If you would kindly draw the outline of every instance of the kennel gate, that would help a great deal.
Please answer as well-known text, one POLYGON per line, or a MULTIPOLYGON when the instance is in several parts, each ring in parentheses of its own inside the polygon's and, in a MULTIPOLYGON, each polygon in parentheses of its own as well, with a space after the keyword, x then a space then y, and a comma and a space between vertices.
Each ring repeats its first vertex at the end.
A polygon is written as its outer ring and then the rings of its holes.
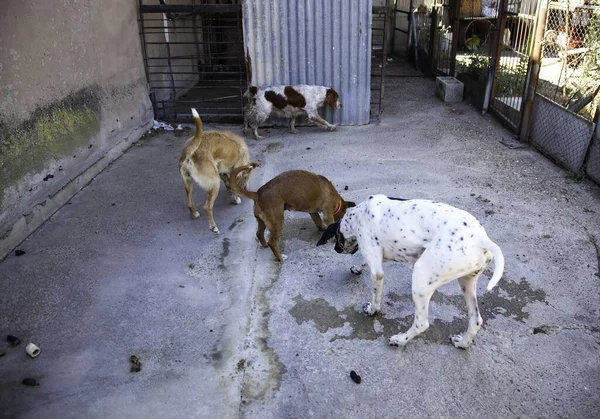
POLYGON ((242 120, 243 94, 247 87, 242 28, 241 4, 189 4, 185 5, 151 4, 145 4, 140 0, 140 33, 142 40, 144 59, 149 91, 156 119, 173 120, 191 120, 190 108, 194 107, 205 121, 237 122, 242 120))
MULTIPOLYGON (((175 121, 190 121, 191 115, 190 108, 194 107, 205 121, 238 122, 243 121, 244 93, 252 76, 252 68, 257 66, 247 54, 248 42, 258 42, 255 38, 243 40, 245 35, 265 23, 266 15, 261 16, 260 22, 250 22, 250 27, 244 27, 244 9, 253 3, 234 0, 235 4, 168 4, 163 0, 158 4, 144 4, 144 0, 139 0, 139 22, 149 93, 154 109, 156 119, 175 121)), ((341 1, 329 0, 315 8, 310 1, 278 2, 269 0, 260 2, 263 7, 278 8, 285 4, 294 17, 291 21, 287 15, 276 23, 282 26, 281 31, 290 32, 294 28, 283 28, 283 25, 303 25, 310 28, 339 26, 340 21, 354 25, 352 31, 371 46, 372 60, 365 60, 364 65, 357 68, 319 68, 311 70, 306 64, 306 84, 310 83, 310 72, 328 71, 337 77, 356 70, 367 73, 366 91, 349 88, 348 81, 342 79, 343 89, 348 90, 343 118, 358 122, 357 112, 349 112, 349 107, 356 103, 366 106, 367 117, 378 117, 381 112, 386 56, 383 39, 388 28, 385 24, 388 11, 381 8, 370 9, 371 3, 353 2, 347 7, 341 1), (365 5, 369 6, 369 18, 383 25, 356 20, 365 5), (334 13, 318 13, 317 9, 331 9, 334 13), (363 36, 366 28, 372 28, 368 31, 369 36, 363 36)), ((358 38, 334 39, 337 35, 332 32, 330 37, 334 40, 330 47, 349 48, 358 38)), ((327 50, 325 43, 318 52, 319 63, 334 64, 328 56, 334 53, 335 49, 327 50)), ((306 38, 298 37, 296 45, 286 44, 286 48, 280 49, 280 54, 292 54, 306 42, 306 38)), ((285 79, 290 77, 289 68, 283 68, 278 78, 280 84, 287 84, 285 79)), ((298 61, 298 57, 271 56, 279 60, 298 61)))

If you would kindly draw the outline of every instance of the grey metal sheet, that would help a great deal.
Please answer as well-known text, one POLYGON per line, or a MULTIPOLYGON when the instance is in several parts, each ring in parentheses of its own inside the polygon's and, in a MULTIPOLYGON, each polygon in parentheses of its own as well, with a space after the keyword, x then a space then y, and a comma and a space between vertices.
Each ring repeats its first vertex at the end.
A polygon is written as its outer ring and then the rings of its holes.
POLYGON ((600 184, 600 127, 596 125, 593 138, 588 152, 587 161, 586 172, 596 183, 600 184))
POLYGON ((324 109, 324 117, 333 124, 350 125, 367 124, 370 118, 371 22, 372 0, 245 0, 243 6, 244 40, 247 60, 251 63, 250 83, 257 86, 305 84, 331 86, 339 92, 343 110, 324 109))
POLYGON ((543 152, 547 154, 572 172, 577 172, 581 168, 593 134, 594 124, 548 99, 536 93, 533 106, 531 137, 532 143, 543 152))

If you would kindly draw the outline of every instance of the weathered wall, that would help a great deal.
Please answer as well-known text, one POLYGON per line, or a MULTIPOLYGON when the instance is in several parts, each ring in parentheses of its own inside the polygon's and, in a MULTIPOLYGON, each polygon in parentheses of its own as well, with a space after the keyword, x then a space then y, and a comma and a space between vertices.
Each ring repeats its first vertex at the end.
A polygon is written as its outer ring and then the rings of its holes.
POLYGON ((4 0, 0 20, 0 142, 0 259, 69 199, 75 193, 143 134, 152 123, 152 111, 147 91, 137 19, 137 0, 92 2, 80 0, 4 0))

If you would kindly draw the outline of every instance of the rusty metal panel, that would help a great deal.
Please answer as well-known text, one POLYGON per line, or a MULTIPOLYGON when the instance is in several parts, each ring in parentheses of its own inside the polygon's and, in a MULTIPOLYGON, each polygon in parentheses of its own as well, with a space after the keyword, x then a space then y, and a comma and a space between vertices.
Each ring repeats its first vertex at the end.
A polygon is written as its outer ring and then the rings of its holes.
POLYGON ((249 83, 257 86, 307 84, 330 86, 339 92, 343 110, 324 109, 324 118, 335 124, 349 125, 368 124, 370 116, 371 31, 372 0, 244 0, 243 7, 244 40, 249 83))

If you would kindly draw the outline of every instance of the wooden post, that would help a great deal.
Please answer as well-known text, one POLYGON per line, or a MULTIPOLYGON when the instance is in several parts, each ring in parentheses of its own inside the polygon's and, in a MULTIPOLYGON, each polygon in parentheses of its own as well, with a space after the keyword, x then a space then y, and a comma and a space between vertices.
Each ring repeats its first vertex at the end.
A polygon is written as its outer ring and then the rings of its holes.
POLYGON ((519 140, 523 142, 529 142, 529 133, 531 125, 532 108, 541 66, 542 42, 546 28, 546 24, 548 5, 548 0, 539 0, 538 4, 536 28, 533 43, 533 48, 531 52, 523 100, 523 109, 521 121, 521 125, 519 135, 519 140))

